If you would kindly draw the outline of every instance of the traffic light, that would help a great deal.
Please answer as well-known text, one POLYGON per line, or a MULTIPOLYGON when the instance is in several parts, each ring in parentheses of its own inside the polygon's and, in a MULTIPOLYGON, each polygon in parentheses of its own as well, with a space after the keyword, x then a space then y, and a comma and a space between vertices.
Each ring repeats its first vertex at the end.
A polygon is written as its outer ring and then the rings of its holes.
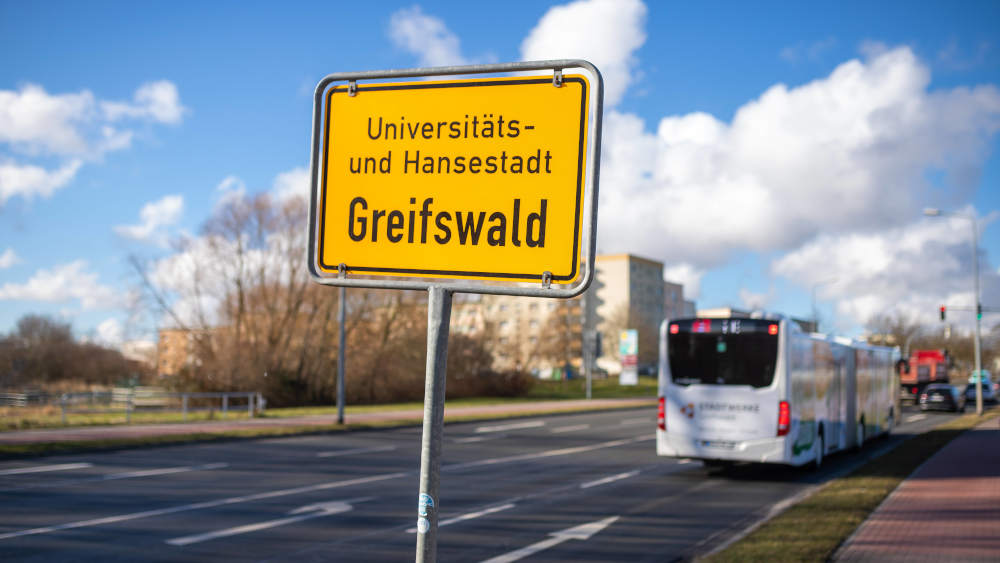
POLYGON ((982 308, 981 304, 977 303, 976 308, 977 319, 980 320, 982 319, 982 308))
POLYGON ((941 321, 945 321, 946 317, 946 306, 941 306, 940 309, 940 317, 941 321))

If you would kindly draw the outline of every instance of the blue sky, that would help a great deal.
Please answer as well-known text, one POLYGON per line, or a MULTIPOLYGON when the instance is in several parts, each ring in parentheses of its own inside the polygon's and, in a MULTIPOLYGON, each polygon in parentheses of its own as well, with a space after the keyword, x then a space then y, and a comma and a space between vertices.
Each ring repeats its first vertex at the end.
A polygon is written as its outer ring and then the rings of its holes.
POLYGON ((669 3, 665 2, 508 2, 496 5, 462 2, 144 2, 25 2, 0 0, 0 331, 8 331, 26 312, 63 316, 80 332, 112 340, 148 337, 151 326, 131 326, 123 304, 135 281, 126 260, 130 254, 156 259, 171 255, 165 241, 186 234, 195 236, 225 188, 252 192, 298 188, 308 165, 312 88, 326 73, 464 62, 497 62, 570 56, 590 59, 600 67, 608 84, 598 243, 601 252, 633 251, 665 262, 667 278, 683 282, 700 306, 759 306, 805 317, 814 286, 824 318, 841 331, 858 332, 871 313, 899 311, 933 321, 938 303, 966 304, 971 301, 968 223, 921 217, 924 206, 976 213, 982 220, 984 304, 1000 307, 1000 229, 993 220, 1000 209, 1000 26, 1000 2, 669 3))

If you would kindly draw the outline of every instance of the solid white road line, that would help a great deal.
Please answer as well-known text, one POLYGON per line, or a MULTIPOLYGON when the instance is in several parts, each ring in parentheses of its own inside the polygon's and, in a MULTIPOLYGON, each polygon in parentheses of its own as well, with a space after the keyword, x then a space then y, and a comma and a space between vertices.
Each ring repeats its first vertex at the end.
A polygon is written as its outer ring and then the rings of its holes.
POLYGON ((499 432, 508 430, 540 427, 545 425, 546 421, 530 421, 526 422, 514 423, 499 425, 477 427, 475 430, 476 433, 480 433, 499 432))
POLYGON ((314 518, 346 512, 353 509, 352 503, 362 502, 374 497, 364 497, 366 498, 353 499, 342 501, 334 501, 312 504, 290 511, 294 516, 247 525, 234 527, 222 530, 172 539, 165 542, 171 545, 184 546, 219 538, 228 537, 276 527, 314 518))
POLYGON ((325 458, 330 457, 335 457, 365 453, 381 452, 386 451, 394 451, 398 446, 390 445, 388 446, 383 446, 363 448, 359 448, 344 450, 320 452, 316 454, 319 457, 325 458))
POLYGON ((78 484, 110 481, 114 480, 155 476, 186 472, 219 469, 229 467, 229 463, 212 463, 202 465, 165 468, 106 474, 94 477, 87 477, 40 481, 8 488, 0 488, 0 491, 9 491, 77 485, 78 484))
POLYGON ((469 437, 461 438, 457 438, 453 440, 453 443, 473 443, 505 438, 507 435, 502 435, 484 436, 469 437))
POLYGON ((487 459, 471 462, 453 464, 442 467, 442 470, 456 470, 489 465, 549 457, 567 455, 608 448, 655 439, 655 436, 643 437, 617 440, 590 445, 546 451, 542 452, 487 459))
POLYGON ((590 424, 578 424, 580 425, 575 425, 556 428, 551 430, 551 433, 555 434, 571 432, 582 430, 590 428, 590 424))
POLYGON ((164 475, 186 472, 221 469, 229 466, 229 463, 212 463, 195 466, 187 466, 135 471, 103 475, 97 479, 103 481, 164 475))
MULTIPOLYGON (((481 517, 490 514, 513 508, 516 505, 513 503, 509 503, 502 505, 489 508, 440 521, 438 527, 446 526, 455 523, 469 520, 481 517)), ((417 532, 417 527, 406 529, 406 533, 413 534, 417 532)))
POLYGON ((410 472, 397 472, 360 478, 323 483, 307 486, 270 491, 237 497, 233 497, 139 512, 67 523, 0 534, 0 540, 26 536, 44 534, 64 530, 96 526, 176 513, 217 507, 221 506, 323 490, 399 478, 410 475, 410 472))
POLYGON ((915 422, 927 418, 927 414, 918 414, 907 417, 904 421, 908 423, 911 422, 915 422))
POLYGON ((90 463, 69 463, 67 464, 62 464, 39 466, 35 466, 4 470, 0 470, 0 476, 9 475, 33 473, 43 472, 71 470, 76 469, 88 468, 94 465, 90 463))
POLYGON ((579 485, 581 489, 585 489, 609 483, 632 477, 639 474, 640 470, 635 470, 622 473, 579 485))
POLYGON ((627 419, 620 421, 619 425, 625 426, 645 424, 653 425, 653 420, 649 418, 644 417, 642 418, 627 419))

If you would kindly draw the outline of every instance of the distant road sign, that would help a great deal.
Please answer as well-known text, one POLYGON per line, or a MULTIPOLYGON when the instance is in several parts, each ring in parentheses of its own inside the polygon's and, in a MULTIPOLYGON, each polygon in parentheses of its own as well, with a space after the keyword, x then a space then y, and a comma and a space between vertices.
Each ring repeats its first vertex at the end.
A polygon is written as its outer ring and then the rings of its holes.
POLYGON ((592 79, 583 74, 562 74, 561 70, 554 74, 428 81, 346 83, 322 89, 322 125, 314 152, 314 179, 317 183, 313 211, 316 224, 311 253, 315 275, 335 284, 342 264, 347 275, 439 279, 484 282, 532 282, 563 286, 579 285, 592 268, 581 271, 580 262, 593 263, 584 253, 591 229, 584 221, 596 212, 584 208, 594 204, 595 163, 588 169, 592 79))

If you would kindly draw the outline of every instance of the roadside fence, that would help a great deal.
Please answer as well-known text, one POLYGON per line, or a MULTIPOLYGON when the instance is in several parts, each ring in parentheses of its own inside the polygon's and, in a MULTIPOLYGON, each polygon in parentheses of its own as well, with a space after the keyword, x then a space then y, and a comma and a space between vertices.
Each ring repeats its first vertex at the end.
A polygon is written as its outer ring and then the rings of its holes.
POLYGON ((235 410, 245 410, 250 418, 264 411, 266 402, 260 392, 168 392, 158 387, 136 387, 134 388, 116 388, 109 392, 66 393, 61 396, 59 402, 63 423, 67 424, 67 414, 124 414, 126 423, 130 423, 133 412, 182 412, 182 419, 186 421, 190 412, 219 412, 225 419, 231 408, 235 410))

